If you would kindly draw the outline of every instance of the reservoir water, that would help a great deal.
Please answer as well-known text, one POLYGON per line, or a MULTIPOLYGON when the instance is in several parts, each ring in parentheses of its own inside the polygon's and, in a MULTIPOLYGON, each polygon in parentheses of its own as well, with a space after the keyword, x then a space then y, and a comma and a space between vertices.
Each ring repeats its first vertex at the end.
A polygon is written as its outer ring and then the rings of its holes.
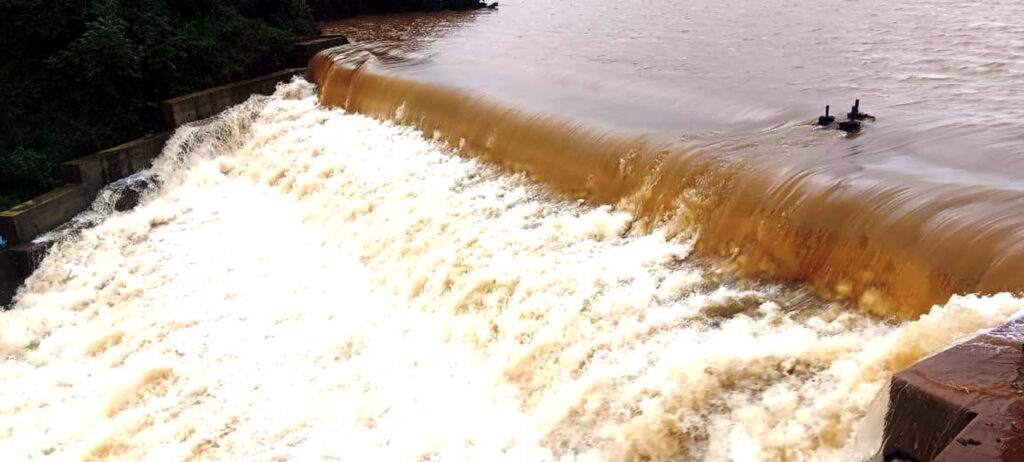
POLYGON ((1001 153, 1003 162, 1018 153, 1024 130, 1024 24, 1011 19, 1024 14, 1024 5, 1012 0, 968 3, 946 0, 879 1, 742 0, 674 2, 583 0, 558 1, 511 0, 501 3, 500 11, 369 16, 330 23, 324 29, 346 34, 382 58, 382 67, 419 79, 484 92, 526 108, 622 130, 668 133, 683 137, 754 133, 784 124, 807 121, 831 103, 834 113, 845 114, 856 98, 863 99, 866 110, 882 117, 863 152, 865 156, 895 149, 942 159, 948 155, 983 169, 982 153, 1001 153), (972 146, 967 152, 949 144, 952 139, 972 146))
POLYGON ((998 1, 975 4, 937 0, 900 2, 728 1, 667 2, 579 0, 564 2, 512 0, 496 11, 442 15, 372 16, 328 24, 326 30, 347 33, 359 42, 318 65, 325 103, 419 127, 469 155, 487 158, 555 184, 568 195, 614 204, 630 196, 638 214, 659 221, 683 206, 706 235, 701 250, 728 257, 741 252, 740 265, 747 275, 809 281, 831 297, 865 298, 860 304, 871 311, 914 315, 954 293, 1020 291, 1019 275, 1024 269, 1024 203, 1021 149, 1024 133, 1024 46, 1021 23, 1005 20, 1022 14, 1020 2, 998 1), (835 130, 811 130, 811 123, 828 103, 841 120, 856 98, 879 119, 852 139, 835 130))

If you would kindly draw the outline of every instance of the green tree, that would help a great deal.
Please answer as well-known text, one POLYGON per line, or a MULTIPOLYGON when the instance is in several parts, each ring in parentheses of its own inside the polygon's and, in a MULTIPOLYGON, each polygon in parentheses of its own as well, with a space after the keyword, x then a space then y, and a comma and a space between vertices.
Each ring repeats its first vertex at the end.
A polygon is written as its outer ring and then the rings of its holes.
POLYGON ((300 36, 314 34, 317 29, 304 0, 0 0, 0 155, 0 211, 57 185, 56 164, 161 129, 158 102, 170 97, 279 69, 285 64, 287 46, 300 36))

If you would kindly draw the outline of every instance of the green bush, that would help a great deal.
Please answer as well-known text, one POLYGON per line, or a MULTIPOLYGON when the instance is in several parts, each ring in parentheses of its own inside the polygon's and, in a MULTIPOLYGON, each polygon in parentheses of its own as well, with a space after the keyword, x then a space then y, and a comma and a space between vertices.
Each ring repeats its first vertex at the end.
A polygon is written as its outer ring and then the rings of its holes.
POLYGON ((317 32, 304 0, 0 0, 0 146, 0 211, 58 185, 55 164, 127 141, 160 129, 159 100, 279 69, 284 66, 287 46, 298 37, 317 32))

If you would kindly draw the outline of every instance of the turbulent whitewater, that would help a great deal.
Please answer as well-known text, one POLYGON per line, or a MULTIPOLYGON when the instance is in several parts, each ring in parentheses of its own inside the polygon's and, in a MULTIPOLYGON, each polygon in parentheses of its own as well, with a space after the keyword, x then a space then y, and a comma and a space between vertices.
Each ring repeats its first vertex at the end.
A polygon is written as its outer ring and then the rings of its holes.
POLYGON ((313 85, 299 79, 208 121, 179 128, 150 173, 160 180, 132 212, 115 212, 58 242, 0 320, 0 452, 15 460, 52 456, 60 459, 327 458, 366 460, 827 460, 864 458, 877 449, 886 382, 892 373, 962 337, 1002 323, 1023 305, 1010 295, 956 297, 913 322, 882 321, 841 303, 820 301, 798 285, 772 285, 734 278, 690 256, 697 235, 633 227, 634 217, 612 205, 597 206, 557 196, 540 182, 455 153, 410 128, 320 106, 313 85))

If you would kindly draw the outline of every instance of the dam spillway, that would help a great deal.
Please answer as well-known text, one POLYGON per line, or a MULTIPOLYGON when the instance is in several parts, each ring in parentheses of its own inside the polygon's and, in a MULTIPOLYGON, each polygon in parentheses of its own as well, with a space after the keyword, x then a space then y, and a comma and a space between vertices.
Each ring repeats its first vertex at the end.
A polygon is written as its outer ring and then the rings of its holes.
MULTIPOLYGON (((0 371, 7 386, 0 402, 0 452, 24 458, 236 458, 719 460, 866 460, 879 450, 889 379, 895 373, 980 331, 1003 324, 1023 308, 1016 292, 1018 190, 1006 144, 972 153, 992 166, 980 166, 892 142, 903 135, 930 148, 960 139, 919 140, 934 120, 915 119, 890 100, 885 113, 909 117, 908 125, 849 141, 811 130, 795 115, 749 109, 724 131, 713 105, 692 107, 696 116, 662 117, 673 110, 605 112, 626 103, 598 92, 579 106, 555 107, 578 96, 579 86, 545 103, 543 89, 512 98, 438 71, 465 66, 429 48, 396 51, 378 43, 361 43, 317 57, 304 80, 177 130, 147 174, 160 180, 133 211, 108 210, 99 221, 57 242, 0 323, 0 371), (694 127, 694 133, 637 133, 636 127, 671 125, 694 127)), ((971 110, 975 129, 1001 133, 1005 120, 988 118, 985 99, 971 110)), ((444 16, 442 33, 465 34, 466 22, 499 16, 444 16)))
POLYGON ((1018 3, 998 1, 974 9, 939 0, 897 4, 873 0, 857 8, 834 10, 807 0, 780 7, 769 2, 739 5, 720 2, 635 7, 594 0, 574 4, 573 15, 560 15, 560 4, 516 0, 497 14, 414 15, 358 18, 327 26, 364 41, 314 60, 309 77, 323 86, 323 103, 417 127, 464 153, 524 171, 570 196, 627 208, 643 222, 668 224, 673 229, 703 230, 699 253, 726 257, 743 275, 787 281, 809 281, 825 299, 850 301, 880 316, 916 317, 955 294, 1019 291, 1024 252, 1019 244, 1024 221, 1020 158, 1021 108, 1020 48, 1014 45, 1019 26, 997 20, 1020 12, 1018 3), (808 129, 821 103, 852 103, 855 95, 885 114, 868 135, 847 139, 808 129))
POLYGON ((914 322, 892 323, 812 297, 804 288, 734 278, 689 259, 694 241, 670 237, 666 228, 632 229, 633 215, 608 207, 565 200, 524 176, 454 154, 411 129, 320 106, 312 84, 296 80, 268 98, 254 98, 206 123, 179 128, 153 167, 163 183, 132 212, 117 214, 54 247, 4 317, 2 350, 4 454, 135 458, 150 455, 232 458, 316 455, 365 458, 674 458, 833 458, 875 451, 884 405, 878 397, 891 374, 981 328, 996 326, 1022 306, 1013 296, 956 297, 914 322))
POLYGON ((824 298, 849 301, 879 316, 915 317, 954 294, 1020 291, 1024 249, 1019 238, 1024 225, 1024 196, 1018 190, 989 185, 948 184, 816 156, 837 142, 833 133, 809 130, 809 122, 701 146, 686 146, 647 136, 630 136, 518 108, 467 91, 409 79, 385 70, 376 56, 354 47, 316 55, 307 75, 321 87, 321 103, 415 127, 466 155, 497 163, 545 182, 569 197, 610 204, 634 214, 642 227, 666 226, 672 234, 701 232, 698 245, 705 253, 728 258, 741 275, 810 282, 824 298))

